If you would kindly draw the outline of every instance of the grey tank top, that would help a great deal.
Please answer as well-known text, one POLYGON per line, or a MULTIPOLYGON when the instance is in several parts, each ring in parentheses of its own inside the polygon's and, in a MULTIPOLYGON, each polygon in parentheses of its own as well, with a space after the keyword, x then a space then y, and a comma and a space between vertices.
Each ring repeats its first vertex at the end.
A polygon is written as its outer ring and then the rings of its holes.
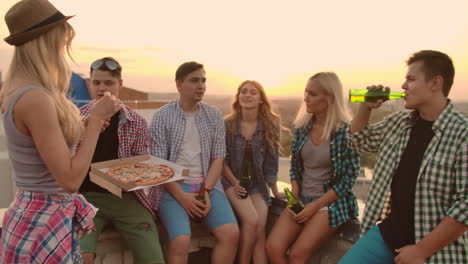
POLYGON ((23 190, 32 192, 53 193, 64 192, 64 191, 55 180, 52 176, 38 152, 32 137, 25 135, 18 130, 13 120, 13 108, 20 97, 27 91, 34 87, 25 87, 21 89, 13 96, 4 112, 3 117, 4 128, 7 141, 7 146, 15 177, 16 185, 23 190))
POLYGON ((302 177, 301 194, 304 197, 321 197, 325 193, 324 188, 325 183, 332 177, 332 162, 330 156, 330 141, 328 140, 323 144, 318 146, 314 145, 309 138, 302 148, 301 153, 304 169, 302 177))

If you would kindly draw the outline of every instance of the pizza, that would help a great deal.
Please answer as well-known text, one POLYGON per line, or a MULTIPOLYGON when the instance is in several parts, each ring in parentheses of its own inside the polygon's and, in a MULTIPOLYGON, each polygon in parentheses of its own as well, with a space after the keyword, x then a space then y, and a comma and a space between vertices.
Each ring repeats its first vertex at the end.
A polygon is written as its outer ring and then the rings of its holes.
POLYGON ((158 165, 146 163, 127 163, 129 164, 118 165, 111 168, 105 173, 115 179, 125 183, 134 182, 139 186, 151 185, 159 183, 164 181, 170 178, 174 175, 174 171, 169 167, 165 165, 158 165))

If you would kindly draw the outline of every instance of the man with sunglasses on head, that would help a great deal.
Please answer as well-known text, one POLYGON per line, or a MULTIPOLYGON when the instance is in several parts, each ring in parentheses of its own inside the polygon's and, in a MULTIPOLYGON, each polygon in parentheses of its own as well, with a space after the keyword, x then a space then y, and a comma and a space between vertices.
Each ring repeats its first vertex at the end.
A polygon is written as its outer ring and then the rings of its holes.
POLYGON ((169 243, 167 247, 166 256, 168 263, 187 263, 191 237, 190 218, 201 219, 216 238, 216 242, 211 259, 211 263, 233 263, 235 256, 239 234, 237 222, 223 189, 220 180, 221 173, 226 152, 224 122, 220 111, 212 106, 201 102, 206 89, 206 77, 203 65, 196 62, 188 62, 180 65, 175 74, 176 86, 179 93, 179 99, 167 104, 154 114, 150 128, 150 148, 151 154, 178 164, 190 169, 190 175, 180 183, 173 182, 165 184, 161 200, 158 186, 153 188, 148 196, 154 208, 159 210, 158 214, 168 233, 169 243), (195 197, 200 190, 204 190, 205 203, 198 201, 195 197))
MULTIPOLYGON (((112 223, 124 239, 127 247, 132 249, 135 264, 164 263, 158 232, 155 221, 156 218, 142 190, 122 194, 122 199, 116 196, 90 181, 89 172, 80 188, 81 192, 89 202, 99 209, 94 219, 95 231, 85 235, 81 238, 80 245, 85 264, 94 264, 97 240, 104 227, 112 223)), ((149 142, 147 122, 142 116, 124 104, 121 110, 114 115, 105 126, 105 130, 100 134, 92 162, 98 162, 140 155, 148 154, 148 146, 149 142)), ((94 102, 108 92, 118 98, 119 92, 122 87, 122 67, 116 60, 110 57, 106 57, 97 60, 91 64, 90 73, 90 95, 94 100, 80 109, 82 116, 86 118, 93 106, 94 102)))

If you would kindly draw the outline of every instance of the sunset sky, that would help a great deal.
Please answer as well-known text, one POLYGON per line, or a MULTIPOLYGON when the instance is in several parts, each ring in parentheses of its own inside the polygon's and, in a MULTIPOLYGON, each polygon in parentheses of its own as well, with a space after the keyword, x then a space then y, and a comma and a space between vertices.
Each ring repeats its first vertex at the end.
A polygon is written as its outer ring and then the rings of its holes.
MULTIPOLYGON (((78 33, 73 43, 73 57, 76 63, 71 62, 72 69, 87 76, 89 64, 97 58, 111 55, 120 61, 124 69, 124 85, 145 91, 160 92, 175 92, 173 77, 177 66, 186 61, 195 60, 204 64, 207 72, 207 94, 234 94, 238 84, 245 79, 254 79, 263 84, 270 95, 301 96, 308 77, 319 71, 330 70, 339 74, 345 88, 364 88, 368 84, 381 83, 400 91, 406 69, 404 62, 410 53, 423 49, 436 49, 451 55, 457 72, 450 98, 468 101, 468 15, 468 1, 401 0, 385 1, 372 0, 360 1, 293 1, 255 0, 219 1, 91 0, 50 0, 54 5, 66 15, 77 15, 69 21, 78 33)), ((0 45, 0 69, 5 75, 14 48, 2 41, 0 45)), ((0 14, 3 18, 8 9, 17 0, 1 0, 0 14)), ((2 39, 9 35, 3 19, 0 28, 0 35, 2 39)))

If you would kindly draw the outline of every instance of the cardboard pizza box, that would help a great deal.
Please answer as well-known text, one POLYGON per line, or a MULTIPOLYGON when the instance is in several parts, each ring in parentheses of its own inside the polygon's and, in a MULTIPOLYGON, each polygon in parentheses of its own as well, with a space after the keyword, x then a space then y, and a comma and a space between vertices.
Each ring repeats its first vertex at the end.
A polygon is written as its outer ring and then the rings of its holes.
POLYGON ((190 171, 186 168, 169 161, 150 155, 141 155, 127 158, 111 160, 102 162, 91 163, 90 180, 96 184, 106 189, 110 192, 122 198, 122 192, 128 192, 151 187, 170 182, 182 180, 189 176, 190 171), (174 172, 174 176, 162 182, 151 185, 139 186, 134 182, 130 182, 126 183, 119 181, 108 175, 106 173, 110 168, 118 165, 122 165, 137 162, 148 163, 158 165, 165 165, 170 167, 174 172))

